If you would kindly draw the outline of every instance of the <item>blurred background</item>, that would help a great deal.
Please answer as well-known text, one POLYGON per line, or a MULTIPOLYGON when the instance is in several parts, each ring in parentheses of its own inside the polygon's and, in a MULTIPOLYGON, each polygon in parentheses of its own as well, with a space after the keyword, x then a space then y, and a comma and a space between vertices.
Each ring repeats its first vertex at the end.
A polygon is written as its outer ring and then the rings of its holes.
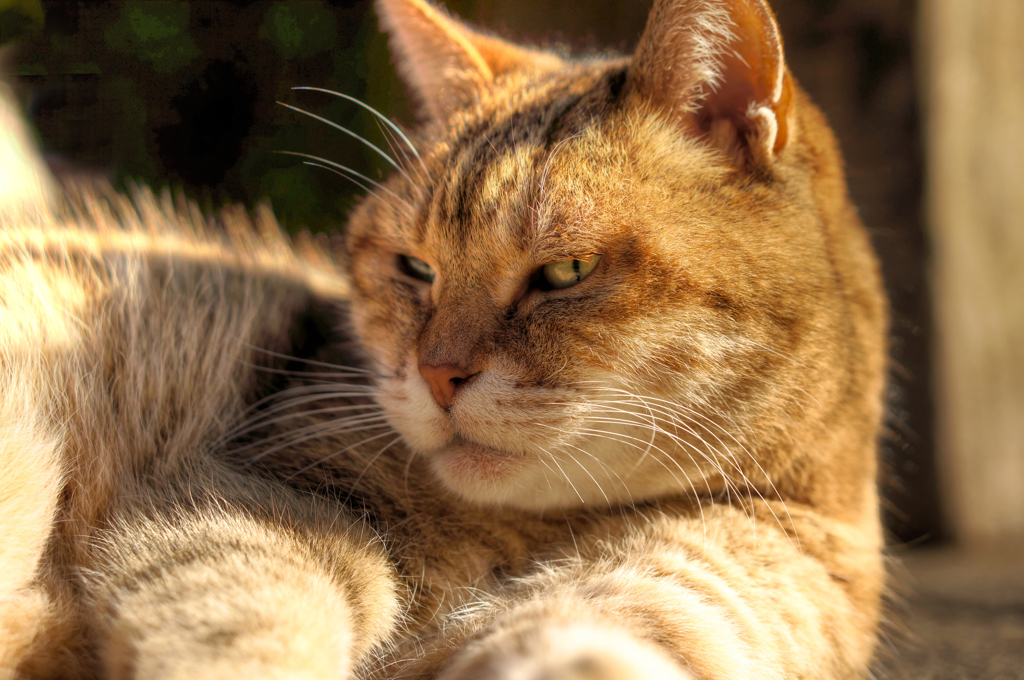
MULTIPOLYGON (((1024 0, 771 0, 784 34, 791 71, 829 118, 845 151, 850 191, 881 257, 893 309, 890 414, 883 439, 881 480, 890 545, 912 565, 916 549, 953 547, 952 554, 1015 571, 1024 550, 1024 39, 1024 0)), ((388 141, 374 117, 349 101, 293 86, 323 87, 358 98, 405 126, 417 120, 411 100, 398 80, 368 0, 109 0, 0 0, 0 42, 21 38, 5 62, 52 165, 59 173, 102 173, 122 187, 130 180, 184 192, 209 210, 230 202, 270 201, 286 230, 337 231, 361 190, 351 182, 278 151, 317 154, 376 179, 387 173, 386 161, 358 141, 276 102, 286 102, 345 126, 386 150, 388 141)), ((449 10, 502 36, 579 55, 632 49, 644 26, 650 3, 633 0, 448 0, 449 10)), ((1024 596, 1020 597, 1012 637, 1024 650, 1024 596)), ((951 567, 934 578, 968 579, 951 567)), ((964 675, 968 677, 1024 677, 1020 675, 964 675)))

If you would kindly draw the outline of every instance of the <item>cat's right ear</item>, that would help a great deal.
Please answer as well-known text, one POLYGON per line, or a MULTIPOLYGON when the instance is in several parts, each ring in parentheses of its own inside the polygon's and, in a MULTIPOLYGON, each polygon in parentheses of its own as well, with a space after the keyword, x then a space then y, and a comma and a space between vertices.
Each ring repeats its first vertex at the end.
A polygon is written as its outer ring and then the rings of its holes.
POLYGON ((382 27, 389 33, 400 73, 418 96, 429 117, 443 120, 459 109, 471 105, 486 89, 490 88, 495 78, 511 71, 530 68, 550 68, 560 61, 555 56, 526 49, 496 38, 480 34, 423 0, 376 0, 376 6, 382 27))
POLYGON ((769 163, 784 150, 790 138, 793 121, 792 101, 793 83, 785 64, 781 36, 773 14, 765 0, 656 0, 631 65, 628 80, 629 89, 665 112, 686 130, 706 140, 742 165, 761 165, 769 163))

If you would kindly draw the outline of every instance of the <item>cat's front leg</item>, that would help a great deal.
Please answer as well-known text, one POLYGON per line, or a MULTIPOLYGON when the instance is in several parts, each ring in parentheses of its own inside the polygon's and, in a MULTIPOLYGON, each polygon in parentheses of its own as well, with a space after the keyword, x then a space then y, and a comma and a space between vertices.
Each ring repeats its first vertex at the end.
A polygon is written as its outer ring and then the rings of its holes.
POLYGON ((255 513, 221 502, 194 506, 176 505, 167 510, 123 513, 95 545, 96 560, 85 579, 89 593, 88 627, 95 631, 103 677, 197 680, 290 678, 344 680, 392 633, 399 604, 394 581, 379 546, 354 523, 286 508, 270 513, 255 513))
MULTIPOLYGON (((872 535, 790 504, 789 509, 802 541, 798 544, 780 520, 772 525, 759 516, 755 532, 752 518, 737 508, 705 507, 707 534, 702 519, 682 510, 630 520, 617 527, 608 524, 579 537, 571 549, 579 554, 542 564, 531 574, 511 580, 506 587, 471 611, 455 611, 443 638, 425 661, 442 680, 548 680, 656 678, 714 680, 781 680, 788 678, 847 680, 867 678, 875 642, 880 566, 872 535)), ((410 677, 433 677, 429 667, 410 677)))
POLYGON ((516 611, 516 621, 502 621, 493 632, 467 644, 437 680, 695 680, 681 664, 656 645, 641 639, 624 627, 609 620, 559 620, 570 613, 572 606, 559 617, 550 611, 516 611))

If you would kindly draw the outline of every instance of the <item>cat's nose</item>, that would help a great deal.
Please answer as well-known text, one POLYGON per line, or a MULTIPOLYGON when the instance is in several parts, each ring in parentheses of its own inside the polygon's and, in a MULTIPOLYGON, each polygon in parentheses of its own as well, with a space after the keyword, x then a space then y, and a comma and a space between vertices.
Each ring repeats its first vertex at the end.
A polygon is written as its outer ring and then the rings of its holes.
POLYGON ((450 408, 454 400, 458 387, 474 375, 456 366, 450 364, 434 365, 420 363, 418 369, 431 388, 434 399, 442 409, 446 410, 450 408))

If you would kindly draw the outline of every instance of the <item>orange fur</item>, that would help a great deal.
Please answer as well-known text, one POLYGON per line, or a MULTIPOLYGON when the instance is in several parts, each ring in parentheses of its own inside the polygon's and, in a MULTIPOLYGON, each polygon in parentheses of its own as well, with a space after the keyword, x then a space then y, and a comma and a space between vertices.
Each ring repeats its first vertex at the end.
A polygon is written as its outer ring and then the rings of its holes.
POLYGON ((826 123, 787 73, 774 19, 762 0, 658 0, 634 58, 570 61, 484 36, 418 0, 379 0, 379 11, 427 115, 399 173, 353 211, 340 255, 287 243, 264 210, 255 224, 236 210, 212 220, 142 190, 131 200, 91 189, 62 205, 18 125, 0 131, 0 171, 19 178, 28 193, 0 195, 0 469, 11 482, 0 497, 0 535, 14 547, 0 554, 0 672, 23 677, 283 677, 724 679, 869 677, 883 584, 874 458, 884 382, 886 311, 875 260, 846 192, 838 150, 826 123), (561 288, 545 278, 549 267, 594 260, 596 266, 561 288))

